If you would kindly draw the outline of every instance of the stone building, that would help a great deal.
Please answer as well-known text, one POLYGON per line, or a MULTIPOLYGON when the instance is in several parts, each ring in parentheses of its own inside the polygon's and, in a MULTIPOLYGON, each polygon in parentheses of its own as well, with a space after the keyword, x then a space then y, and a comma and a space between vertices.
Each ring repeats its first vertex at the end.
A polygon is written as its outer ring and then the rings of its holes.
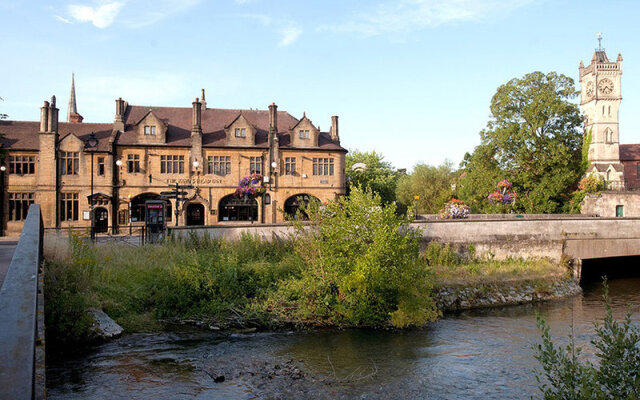
POLYGON ((579 68, 579 77, 581 89, 581 107, 584 117, 585 135, 591 135, 588 156, 590 164, 586 174, 600 174, 606 181, 608 190, 599 195, 588 196, 582 203, 582 213, 607 217, 640 216, 640 154, 640 144, 619 144, 619 110, 622 98, 621 91, 622 57, 619 53, 615 61, 610 61, 604 49, 600 45, 595 51, 589 65, 585 67, 581 60, 579 68))
POLYGON ((345 150, 340 144, 337 116, 332 117, 330 132, 323 132, 305 115, 298 119, 272 104, 265 110, 238 110, 207 107, 204 89, 189 108, 130 105, 122 99, 115 100, 115 118, 113 123, 85 123, 77 110, 73 80, 66 122, 59 122, 55 96, 40 108, 40 122, 0 121, 1 142, 4 150, 0 227, 8 234, 20 232, 29 203, 41 203, 45 227, 87 227, 91 225, 90 204, 94 207, 93 216, 96 232, 117 232, 119 228, 140 225, 144 222, 144 201, 163 198, 160 193, 170 191, 176 184, 188 186, 181 201, 167 199, 168 225, 199 225, 283 222, 286 214, 294 215, 300 201, 316 198, 323 202, 334 200, 345 193, 345 150), (239 181, 254 172, 263 175, 265 194, 254 199, 233 196, 239 181), (90 138, 98 139, 96 147, 87 147, 90 138))

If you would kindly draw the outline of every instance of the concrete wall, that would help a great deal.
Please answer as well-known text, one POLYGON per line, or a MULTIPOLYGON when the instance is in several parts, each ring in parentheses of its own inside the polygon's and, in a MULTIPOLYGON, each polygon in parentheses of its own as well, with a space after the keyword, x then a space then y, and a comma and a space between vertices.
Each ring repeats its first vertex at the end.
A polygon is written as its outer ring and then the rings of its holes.
POLYGON ((40 206, 34 203, 30 208, 22 233, 0 292, 0 399, 45 399, 44 316, 42 288, 39 284, 39 269, 42 258, 42 236, 43 225, 40 206))
POLYGON ((640 217, 640 192, 634 191, 623 191, 617 192, 613 191, 611 192, 604 192, 599 195, 591 195, 586 197, 581 204, 582 214, 604 217, 616 217, 616 206, 623 206, 623 217, 640 217))
MULTIPOLYGON (((640 242, 640 218, 589 218, 582 216, 574 218, 566 217, 554 220, 546 219, 450 220, 419 222, 410 225, 415 229, 421 229, 424 243, 432 242, 451 243, 463 249, 473 244, 478 255, 487 255, 500 259, 511 257, 548 257, 558 262, 563 254, 575 258, 592 258, 631 255, 640 254, 640 247, 634 247, 632 243, 640 242)), ((194 228, 171 228, 172 234, 177 237, 186 237, 192 232, 198 236, 206 234, 212 237, 225 237, 232 240, 238 239, 243 232, 257 235, 268 240, 275 238, 285 238, 294 231, 290 225, 275 224, 277 225, 255 225, 217 226, 194 228)))

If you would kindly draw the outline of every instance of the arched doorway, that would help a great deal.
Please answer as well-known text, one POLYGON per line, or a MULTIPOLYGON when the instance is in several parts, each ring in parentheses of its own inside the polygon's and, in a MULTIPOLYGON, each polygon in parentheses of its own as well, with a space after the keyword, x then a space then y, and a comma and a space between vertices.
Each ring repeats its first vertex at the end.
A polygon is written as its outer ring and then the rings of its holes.
POLYGON ((145 202, 148 200, 161 200, 160 195, 153 193, 144 193, 131 198, 131 222, 145 222, 145 202))
POLYGON ((205 210, 203 205, 199 203, 192 203, 187 206, 186 213, 186 225, 191 226, 204 225, 204 216, 205 210))
POLYGON ((258 216, 258 204, 256 200, 252 198, 240 198, 233 195, 229 195, 221 198, 219 205, 218 220, 222 222, 227 221, 256 221, 258 216))
POLYGON ((108 231, 108 210, 103 207, 98 207, 93 210, 94 218, 94 233, 104 233, 108 231))
MULTIPOLYGON (((311 200, 318 201, 320 200, 315 197, 307 194, 301 193, 302 194, 297 194, 288 198, 287 199, 284 204, 284 209, 285 217, 290 218, 297 218, 299 209, 302 204, 308 205, 311 200)), ((307 214, 302 211, 300 213, 303 219, 308 219, 307 214)))

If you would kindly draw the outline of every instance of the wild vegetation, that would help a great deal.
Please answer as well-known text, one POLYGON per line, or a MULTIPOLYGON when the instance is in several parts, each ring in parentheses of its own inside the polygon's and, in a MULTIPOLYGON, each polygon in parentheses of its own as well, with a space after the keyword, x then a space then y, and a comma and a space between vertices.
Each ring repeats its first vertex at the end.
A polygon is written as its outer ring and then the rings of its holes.
POLYGON ((222 327, 276 327, 283 324, 379 327, 421 325, 436 319, 438 314, 431 297, 432 274, 427 264, 419 256, 419 234, 404 227, 409 220, 396 214, 394 204, 383 205, 379 196, 354 188, 350 196, 324 206, 313 203, 304 211, 312 218, 309 225, 298 224, 296 234, 288 241, 267 242, 246 234, 237 242, 193 236, 184 241, 170 241, 162 245, 133 248, 118 246, 91 246, 80 237, 71 237, 70 252, 49 260, 46 270, 46 316, 47 336, 54 349, 91 340, 90 327, 91 321, 85 311, 91 307, 101 308, 129 331, 153 331, 161 328, 164 323, 195 320, 222 327))
POLYGON ((632 323, 630 310, 622 322, 614 321, 606 280, 604 286, 605 318, 601 324, 595 324, 596 336, 591 342, 595 349, 596 362, 588 361, 582 355, 581 349, 577 347, 573 335, 569 339, 569 343, 563 347, 555 344, 549 331, 549 327, 542 318, 537 318, 542 340, 536 347, 536 357, 542 367, 537 377, 544 400, 622 399, 629 400, 640 398, 640 329, 632 323))

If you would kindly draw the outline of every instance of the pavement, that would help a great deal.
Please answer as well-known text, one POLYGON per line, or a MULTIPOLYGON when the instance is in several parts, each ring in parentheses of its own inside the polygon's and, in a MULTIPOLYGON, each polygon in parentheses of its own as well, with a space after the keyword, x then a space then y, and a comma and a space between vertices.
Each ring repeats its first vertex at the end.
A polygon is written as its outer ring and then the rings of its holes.
POLYGON ((14 252, 18 242, 18 237, 16 237, 11 240, 6 239, 4 240, 0 240, 0 287, 1 287, 14 254, 14 252))

